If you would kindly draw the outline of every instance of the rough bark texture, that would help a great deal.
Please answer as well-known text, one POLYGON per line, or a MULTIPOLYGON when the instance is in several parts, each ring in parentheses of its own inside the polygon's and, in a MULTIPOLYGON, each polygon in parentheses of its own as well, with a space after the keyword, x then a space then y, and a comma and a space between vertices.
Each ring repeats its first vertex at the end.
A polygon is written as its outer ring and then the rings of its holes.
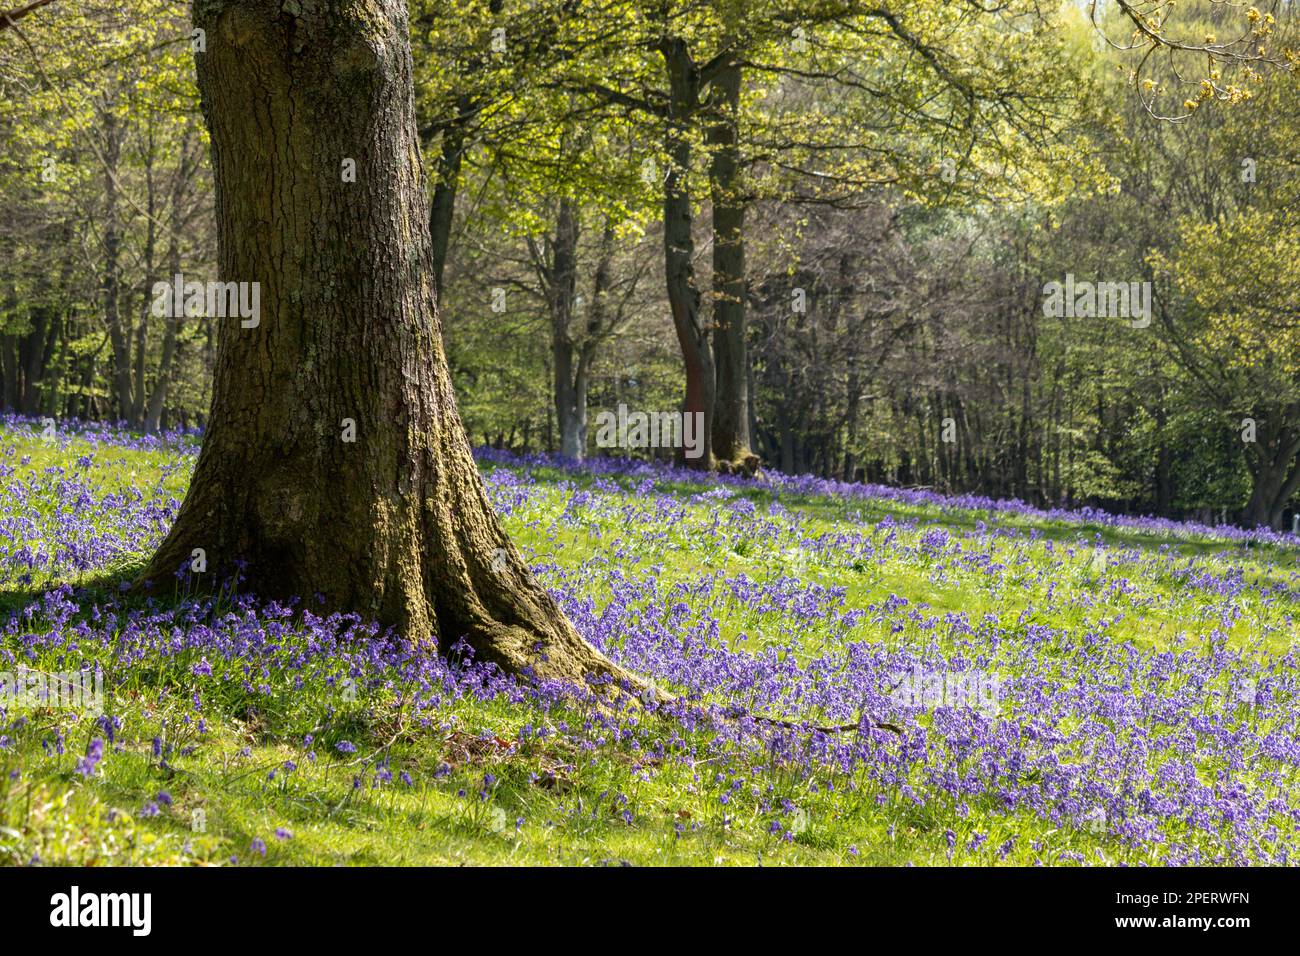
POLYGON ((1266 527, 1276 530, 1282 530, 1284 514, 1291 499, 1300 489, 1300 432, 1287 426, 1272 423, 1293 421, 1298 417, 1296 408, 1292 407, 1267 417, 1260 415, 1261 423, 1256 442, 1245 444, 1247 465, 1252 479, 1251 496, 1241 516, 1241 523, 1246 527, 1266 527))
POLYGON ((713 239, 713 353, 716 370, 716 391, 712 436, 713 451, 720 461, 740 463, 752 454, 749 426, 749 365, 746 334, 746 284, 744 230, 746 200, 741 188, 737 121, 739 112, 742 70, 738 63, 726 63, 711 81, 711 118, 708 140, 711 150, 710 169, 713 239))
POLYGON ((589 675, 628 676, 578 636, 504 534, 486 497, 458 414, 442 346, 435 296, 426 195, 415 126, 406 4, 401 0, 339 0, 290 4, 272 0, 196 0, 193 22, 207 33, 207 51, 195 55, 203 109, 211 133, 221 280, 260 283, 260 325, 245 329, 237 318, 221 320, 210 419, 190 489, 176 522, 144 576, 159 592, 197 548, 204 548, 213 580, 243 561, 248 586, 264 597, 301 596, 309 607, 352 610, 447 649, 463 636, 479 656, 512 672, 575 681, 589 675), (356 182, 341 181, 343 159, 356 160, 356 182), (344 419, 355 422, 355 442, 344 441, 344 419))
POLYGON ((665 145, 670 164, 665 180, 663 216, 665 255, 666 288, 675 329, 684 360, 686 383, 683 411, 688 414, 701 414, 703 423, 702 454, 697 458, 683 460, 690 467, 705 469, 712 468, 712 423, 716 383, 708 333, 700 314, 700 293, 695 279, 692 205, 689 180, 692 158, 690 126, 700 107, 700 77, 685 42, 679 39, 666 39, 661 47, 670 80, 670 101, 665 145))

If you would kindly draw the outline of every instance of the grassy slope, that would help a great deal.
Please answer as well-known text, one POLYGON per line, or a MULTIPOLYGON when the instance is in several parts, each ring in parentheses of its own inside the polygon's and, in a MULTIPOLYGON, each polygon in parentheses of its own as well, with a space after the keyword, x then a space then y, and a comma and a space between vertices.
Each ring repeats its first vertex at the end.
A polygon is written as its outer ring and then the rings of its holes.
MULTIPOLYGON (((541 711, 533 704, 448 696, 433 720, 420 723, 392 689, 366 687, 356 699, 341 697, 336 680, 312 679, 295 688, 293 672, 272 668, 255 679, 265 692, 246 693, 237 662, 212 662, 230 678, 202 701, 203 729, 191 701, 190 657, 114 672, 110 710, 122 720, 116 744, 96 775, 83 778, 73 767, 97 729, 90 714, 30 710, 17 728, 0 721, 0 860, 57 863, 617 863, 1053 863, 1077 853, 1087 862, 1159 860, 1147 847, 1135 849, 1105 830, 1072 825, 1023 808, 1008 812, 983 795, 967 805, 938 796, 916 803, 874 783, 776 760, 716 758, 706 747, 713 733, 647 717, 634 718, 645 741, 682 736, 698 758, 647 759, 644 751, 607 741, 592 748, 562 733, 519 741, 521 726, 582 726, 593 714, 581 705, 541 711), (773 803, 797 807, 772 835, 773 803), (66 754, 51 754, 45 746, 61 732, 66 754), (196 809, 206 816, 202 833, 193 828, 196 809), (356 753, 339 753, 340 740, 356 743, 356 753), (153 755, 156 736, 167 759, 153 755)), ((1057 634, 1042 653, 1071 659, 1079 636, 1106 620, 1105 641, 1142 650, 1230 648, 1260 662, 1276 660, 1297 642, 1293 600, 1265 598, 1255 586, 1228 597, 1189 585, 1175 570, 1193 558, 1202 571, 1237 572, 1253 585, 1297 586, 1296 554, 1272 547, 1250 549, 1204 538, 1170 539, 1144 532, 871 502, 782 498, 777 514, 763 488, 741 492, 758 506, 754 520, 733 520, 734 499, 700 498, 706 488, 661 484, 652 495, 634 479, 597 480, 543 471, 504 520, 549 584, 589 599, 595 615, 612 599, 610 569, 656 582, 654 594, 636 607, 643 622, 670 617, 667 595, 718 575, 770 583, 784 576, 845 590, 832 615, 801 617, 715 591, 701 602, 718 622, 720 642, 754 652, 766 648, 808 659, 859 641, 948 655, 963 649, 936 631, 905 625, 893 633, 873 607, 895 594, 935 615, 963 611, 972 622, 992 618, 1010 634, 1038 622, 1057 634), (1004 568, 973 567, 917 547, 919 536, 936 523, 1004 568), (856 535, 874 545, 869 557, 814 543, 826 535, 856 535), (854 608, 867 611, 848 627, 834 622, 836 615, 854 608), (589 490, 593 498, 565 509, 575 487, 589 490)), ((63 467, 100 495, 137 488, 180 497, 187 460, 174 452, 98 447, 88 468, 74 464, 90 447, 77 439, 56 447, 12 431, 0 434, 0 451, 19 479, 41 484, 46 467, 63 467)), ((91 589, 79 602, 87 606, 140 563, 142 548, 81 574, 59 567, 2 585, 0 622, 52 585, 67 580, 91 589)), ((66 648, 41 650, 32 665, 55 671, 67 665, 66 648)), ((57 513, 57 495, 23 497, 23 506, 57 513)), ((109 651, 85 641, 80 654, 110 661, 109 651)), ((0 648, 17 651, 24 626, 0 640, 0 648)), ((5 490, 0 515, 13 512, 18 495, 5 490)), ((114 519, 108 507, 87 519, 101 527, 114 519)), ((1242 772, 1252 787, 1263 784, 1260 767, 1242 772)), ((496 490, 511 502, 511 481, 496 490)))

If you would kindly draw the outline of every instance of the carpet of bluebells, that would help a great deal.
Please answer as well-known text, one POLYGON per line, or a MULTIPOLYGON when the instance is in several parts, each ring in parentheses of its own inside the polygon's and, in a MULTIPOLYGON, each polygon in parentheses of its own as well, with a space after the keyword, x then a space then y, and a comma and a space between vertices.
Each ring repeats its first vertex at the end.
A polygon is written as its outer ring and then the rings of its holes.
POLYGON ((258 602, 247 580, 215 597, 192 597, 179 577, 174 592, 139 599, 124 589, 175 517, 198 446, 195 435, 136 436, 110 427, 0 419, 0 667, 10 682, 0 702, 0 860, 12 864, 640 863, 689 864, 1284 864, 1300 862, 1300 541, 1288 535, 1074 511, 772 474, 757 481, 696 475, 653 464, 605 458, 583 465, 483 451, 479 465, 506 526, 580 632, 612 657, 676 696, 617 697, 554 684, 520 685, 476 663, 463 646, 437 650, 350 616, 258 602), (12 674, 94 674, 104 686, 100 706, 49 706, 14 693, 12 674))

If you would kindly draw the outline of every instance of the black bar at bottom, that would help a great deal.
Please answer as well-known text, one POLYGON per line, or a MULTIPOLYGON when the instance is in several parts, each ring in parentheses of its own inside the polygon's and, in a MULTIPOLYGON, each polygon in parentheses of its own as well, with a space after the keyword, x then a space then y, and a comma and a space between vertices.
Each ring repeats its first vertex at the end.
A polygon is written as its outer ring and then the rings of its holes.
POLYGON ((29 868, 0 870, 0 914, 14 939, 37 935, 115 938, 127 946, 186 941, 275 940, 376 943, 405 936, 449 943, 467 932, 496 947, 512 937, 532 945, 549 938, 558 946, 611 923, 632 937, 690 939, 694 947, 710 936, 726 943, 806 932, 813 946, 833 924, 883 942, 902 931, 926 943, 1043 940, 1042 932, 1071 941, 1133 938, 1181 940, 1194 935, 1227 943, 1296 931, 1299 882, 1295 869, 620 869, 218 869, 85 869, 29 868), (85 926, 85 922, 118 923, 113 926, 85 926))

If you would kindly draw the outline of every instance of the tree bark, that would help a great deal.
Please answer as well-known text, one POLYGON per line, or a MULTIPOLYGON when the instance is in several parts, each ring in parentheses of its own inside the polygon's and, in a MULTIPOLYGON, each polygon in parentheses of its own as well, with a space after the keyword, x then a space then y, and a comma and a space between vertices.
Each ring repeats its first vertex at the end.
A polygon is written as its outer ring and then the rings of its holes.
POLYGON ((1300 488, 1300 431, 1286 426, 1273 426, 1269 420, 1295 421, 1298 410, 1293 407, 1285 410, 1280 409, 1269 417, 1259 416, 1266 423, 1260 429, 1257 443, 1246 444, 1247 464, 1252 477, 1252 489, 1250 498, 1241 516, 1244 527, 1265 527, 1281 531, 1283 516, 1289 501, 1300 488))
POLYGON ((568 197, 562 197, 559 202, 554 235, 549 244, 549 262, 544 264, 542 278, 552 329, 553 377, 555 411, 560 438, 560 452, 563 457, 578 460, 584 456, 586 423, 585 388, 580 407, 577 373, 578 352, 571 329, 575 306, 577 253, 579 232, 579 223, 574 201, 568 197))
POLYGON ((745 197, 741 190, 740 137, 737 124, 740 115, 741 65, 728 61, 712 79, 710 105, 712 113, 708 136, 711 152, 708 175, 714 218, 714 364, 719 377, 715 401, 712 444, 719 459, 737 463, 750 456, 749 411, 749 348, 745 332, 745 197))
POLYGON ((112 104, 108 103, 100 113, 104 131, 104 184, 105 196, 104 219, 104 265, 101 286, 105 319, 110 335, 113 359, 113 401, 117 418, 124 421, 130 419, 132 410, 131 388, 130 331, 121 320, 120 264, 121 238, 118 205, 117 170, 124 135, 112 110, 112 104))
POLYGON ((254 591, 267 598, 301 597, 310 608, 353 610, 446 651, 463 638, 477 655, 510 673, 577 682, 591 675, 639 683, 582 639, 536 580, 500 526, 481 482, 457 409, 440 335, 424 179, 415 124, 407 9, 404 0, 339 0, 299 5, 295 16, 278 0, 196 0, 192 20, 207 33, 207 52, 195 54, 203 112, 210 131, 217 208, 219 265, 223 282, 260 282, 260 321, 254 329, 229 318, 220 323, 210 418, 195 473, 177 520, 142 578, 160 592, 199 547, 205 550, 212 579, 240 565, 254 591), (356 159, 356 183, 341 182, 342 159, 356 159), (355 442, 345 441, 345 419, 355 424, 355 442))
MULTIPOLYGON (((435 285, 435 294, 441 302, 446 262, 449 254, 452 228, 464 153, 467 146, 463 122, 459 118, 443 131, 439 148, 437 167, 438 177, 434 185, 429 219, 432 247, 432 268, 435 285)), ((468 109, 468 102, 461 102, 461 109, 468 109)))
POLYGON ((683 355, 686 383, 683 410, 685 414, 698 414, 702 423, 702 451, 698 458, 683 458, 685 464, 693 468, 708 469, 712 467, 712 425, 716 383, 708 333, 700 314, 700 295, 694 272, 693 216, 689 182, 692 162, 691 125, 700 108, 700 78, 685 41, 675 38, 664 39, 661 48, 669 75, 670 97, 665 142, 669 165, 664 184, 663 219, 666 285, 674 326, 683 355))
MULTIPOLYGON (((5 410, 20 411, 19 404, 21 395, 18 347, 19 337, 13 333, 0 336, 0 406, 5 410)), ((2 314, 12 314, 18 304, 17 288, 11 284, 4 300, 2 314)))
MULTIPOLYGON (((188 134, 182 140, 180 159, 174 176, 169 200, 170 214, 168 226, 167 270, 169 277, 181 273, 181 248, 184 219, 184 202, 193 168, 191 164, 191 140, 188 134)), ((165 318, 162 350, 154 386, 148 397, 144 421, 145 431, 153 433, 161 430, 162 417, 171 381, 181 316, 172 315, 165 318)))
POLYGON ((153 144, 151 140, 145 156, 146 206, 146 235, 143 262, 146 279, 140 307, 140 317, 136 332, 134 344, 135 352, 130 422, 133 426, 144 424, 147 406, 146 378, 148 353, 149 319, 152 309, 152 299, 149 293, 156 279, 157 226, 156 219, 157 206, 153 144))
POLYGON ((45 382, 47 371, 59 330, 60 312, 56 305, 45 301, 33 309, 32 329, 23 345, 26 350, 23 384, 22 409, 25 414, 38 415, 42 407, 41 394, 42 386, 52 384, 45 382))
POLYGON ((712 435, 713 450, 718 459, 738 464, 752 454, 749 426, 749 365, 746 330, 747 299, 744 230, 746 200, 741 188, 738 122, 743 68, 737 63, 726 63, 711 80, 711 120, 709 131, 713 245, 713 354, 716 370, 716 391, 712 435))

